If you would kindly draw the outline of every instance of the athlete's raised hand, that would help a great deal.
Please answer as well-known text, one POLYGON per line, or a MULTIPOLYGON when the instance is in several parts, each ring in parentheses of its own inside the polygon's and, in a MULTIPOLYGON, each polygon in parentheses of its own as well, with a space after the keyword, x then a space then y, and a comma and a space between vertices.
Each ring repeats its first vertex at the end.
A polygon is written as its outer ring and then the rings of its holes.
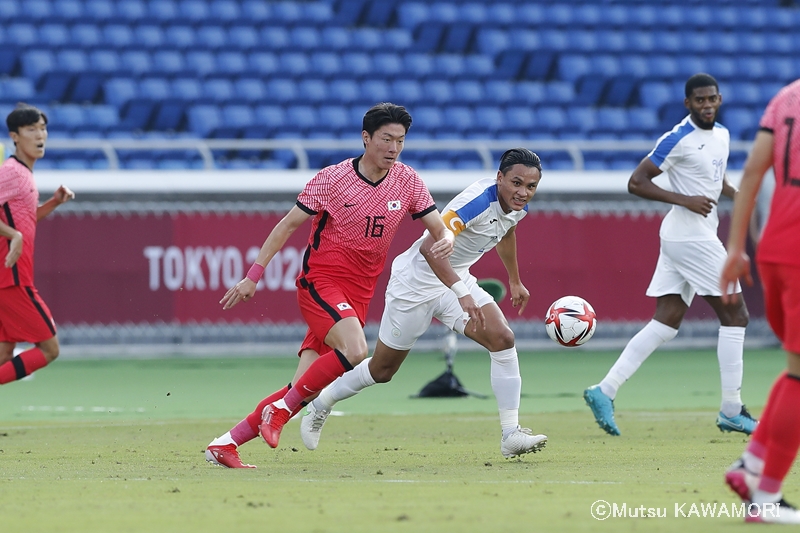
POLYGON ((75 198, 75 193, 65 186, 62 185, 54 192, 53 197, 59 205, 64 203, 75 198))
POLYGON ((231 308, 241 301, 248 301, 253 297, 256 291, 256 284, 257 283, 246 277, 228 290, 220 301, 219 303, 223 305, 223 311, 231 308))

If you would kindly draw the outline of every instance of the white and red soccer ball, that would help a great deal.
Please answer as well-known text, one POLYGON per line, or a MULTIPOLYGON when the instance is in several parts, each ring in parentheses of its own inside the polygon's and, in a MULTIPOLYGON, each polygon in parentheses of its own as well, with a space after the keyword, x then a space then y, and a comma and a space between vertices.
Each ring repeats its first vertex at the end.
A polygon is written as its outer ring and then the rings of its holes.
POLYGON ((585 343, 594 335, 597 323, 595 311, 587 301, 577 296, 565 296, 555 301, 549 308, 545 321, 546 330, 550 338, 563 346, 572 347, 579 346, 585 343))

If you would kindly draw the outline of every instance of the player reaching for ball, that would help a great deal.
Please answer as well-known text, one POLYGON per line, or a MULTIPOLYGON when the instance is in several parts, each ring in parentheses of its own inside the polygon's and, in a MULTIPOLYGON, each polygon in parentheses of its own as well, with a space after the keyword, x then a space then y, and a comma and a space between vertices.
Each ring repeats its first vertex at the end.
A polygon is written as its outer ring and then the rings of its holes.
POLYGON ((623 352, 602 381, 584 391, 584 397, 600 427, 612 436, 621 434, 614 419, 613 401, 620 387, 659 346, 675 337, 695 294, 701 295, 712 307, 720 321, 717 350, 721 379, 722 396, 721 407, 716 423, 720 430, 752 433, 757 423, 742 404, 743 344, 749 317, 738 282, 729 300, 722 302, 718 279, 727 254, 717 234, 718 219, 717 204, 720 193, 733 198, 736 192, 726 175, 730 136, 728 130, 715 121, 722 99, 716 79, 707 74, 695 74, 686 81, 684 104, 690 114, 658 140, 655 147, 635 169, 628 183, 629 192, 646 199, 674 204, 660 226, 660 252, 655 271, 646 294, 657 298, 654 318, 629 341, 623 352), (672 192, 660 187, 651 181, 663 172, 667 172, 672 192))
POLYGON ((530 429, 520 427, 518 417, 521 388, 521 381, 514 334, 494 298, 480 287, 468 269, 488 251, 495 247, 508 273, 512 305, 522 313, 531 295, 520 280, 517 260, 516 225, 525 215, 541 178, 541 162, 536 154, 524 148, 515 148, 503 153, 496 177, 479 180, 454 198, 443 210, 444 223, 456 234, 453 254, 449 259, 433 256, 430 251, 435 239, 426 233, 393 262, 377 344, 371 358, 365 360, 324 389, 309 405, 301 423, 301 436, 308 449, 316 449, 323 426, 334 404, 376 383, 388 382, 398 370, 416 341, 429 327, 433 317, 455 331, 473 339, 489 351, 491 362, 491 384, 498 404, 502 434, 501 453, 507 458, 538 451, 546 445, 547 436, 533 434, 530 429))

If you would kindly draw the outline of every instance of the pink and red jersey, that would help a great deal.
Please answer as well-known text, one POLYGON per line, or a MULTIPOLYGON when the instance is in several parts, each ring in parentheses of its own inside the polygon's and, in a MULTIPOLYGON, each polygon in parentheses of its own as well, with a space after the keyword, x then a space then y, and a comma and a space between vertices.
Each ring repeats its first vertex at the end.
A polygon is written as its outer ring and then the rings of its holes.
POLYGON ((298 282, 302 286, 304 279, 310 282, 320 278, 340 280, 349 286, 349 297, 361 302, 368 302, 372 297, 377 280, 384 267, 390 244, 406 213, 411 213, 413 218, 419 218, 435 210, 436 206, 425 184, 413 169, 401 163, 395 163, 384 178, 375 184, 357 172, 358 158, 347 160, 321 170, 305 187, 298 197, 296 206, 314 216, 310 236, 298 282))
MULTIPOLYGON (((33 286, 34 270, 34 245, 37 221, 38 193, 31 170, 12 155, 0 167, 0 220, 9 226, 21 232, 23 236, 23 253, 12 268, 6 268, 0 260, 0 288, 12 286, 33 286)), ((0 258, 4 260, 11 242, 3 238, 0 242, 0 258)))
POLYGON ((759 261, 800 266, 800 187, 800 79, 783 88, 771 101, 760 122, 760 129, 773 133, 773 163, 776 185, 770 208, 770 214, 757 250, 759 261))

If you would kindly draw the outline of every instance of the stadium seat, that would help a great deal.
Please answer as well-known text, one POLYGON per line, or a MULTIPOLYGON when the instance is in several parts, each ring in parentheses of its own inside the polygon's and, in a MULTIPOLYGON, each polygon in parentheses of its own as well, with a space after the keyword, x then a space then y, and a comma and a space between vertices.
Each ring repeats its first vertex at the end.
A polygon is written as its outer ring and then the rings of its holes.
POLYGON ((606 87, 609 81, 606 77, 594 74, 587 74, 577 81, 577 89, 575 93, 574 104, 580 106, 595 106, 600 104, 606 87))
POLYGON ((135 43, 133 33, 129 26, 121 24, 110 24, 103 27, 102 33, 104 42, 109 48, 121 50, 126 48, 135 43))
POLYGON ((377 53, 372 58, 373 72, 378 77, 392 78, 400 75, 404 72, 402 57, 396 53, 377 53))
POLYGON ((627 75, 613 77, 608 83, 605 89, 603 100, 604 105, 615 107, 625 107, 635 103, 637 94, 637 88, 639 84, 638 77, 627 75))
POLYGON ((74 25, 70 31, 69 40, 72 45, 82 48, 93 48, 99 46, 102 41, 102 34, 96 25, 86 24, 83 23, 74 25))
POLYGON ((199 27, 195 31, 195 47, 201 47, 211 51, 218 51, 227 48, 228 42, 228 36, 224 27, 213 25, 204 25, 199 27))
POLYGON ((201 98, 203 93, 200 82, 196 79, 192 78, 176 78, 171 81, 171 91, 172 97, 189 102, 193 102, 201 98))
POLYGON ((415 133, 420 132, 426 136, 430 137, 433 133, 441 128, 449 127, 445 122, 443 112, 439 107, 429 106, 421 106, 413 109, 413 115, 415 122, 415 133))
MULTIPOLYGON (((379 102, 386 102, 395 100, 392 95, 392 90, 388 82, 381 79, 367 80, 360 85, 361 95, 361 101, 367 106, 371 106, 379 102)), ((396 101, 406 105, 411 105, 411 102, 402 95, 396 101)))
POLYGON ((0 97, 4 102, 8 102, 14 104, 20 101, 27 101, 35 96, 35 90, 33 84, 29 79, 23 78, 9 78, 0 81, 0 97))
POLYGON ((130 100, 137 97, 137 89, 135 81, 129 78, 111 78, 104 83, 103 90, 106 103, 116 106, 117 108, 121 108, 130 100))
POLYGON ((464 71, 471 79, 484 80, 494 76, 494 64, 492 58, 489 56, 481 54, 472 54, 464 57, 464 71))
POLYGON ((581 107, 575 107, 571 106, 566 110, 568 123, 573 127, 576 132, 580 132, 579 138, 581 137, 585 138, 585 134, 595 129, 597 123, 596 112, 594 108, 585 106, 581 107))
POLYGON ((185 100, 176 98, 169 98, 158 103, 152 116, 151 127, 153 130, 164 131, 177 131, 182 128, 185 120, 185 113, 189 103, 185 100))
POLYGON ((173 50, 160 50, 153 53, 152 60, 152 73, 171 77, 186 74, 186 68, 183 61, 183 57, 180 52, 173 50))
POLYGON ((188 108, 187 113, 187 124, 190 131, 202 138, 207 137, 211 131, 223 124, 220 111, 218 107, 213 105, 196 105, 188 108))
POLYGON ((276 55, 270 52, 251 52, 247 57, 247 67, 253 74, 268 77, 278 72, 279 68, 279 64, 276 55))
POLYGON ((188 21, 193 24, 196 24, 204 22, 210 18, 210 14, 207 3, 202 0, 181 0, 178 4, 178 15, 180 19, 188 21))
POLYGON ((265 86, 261 79, 257 78, 241 78, 234 81, 234 98, 239 101, 252 105, 259 104, 266 100, 267 94, 265 86))
POLYGON ((439 79, 434 79, 423 82, 423 92, 427 100, 432 103, 440 104, 440 105, 449 103, 454 97, 453 90, 449 82, 439 79))
POLYGON ((53 70, 57 67, 55 60, 54 55, 51 51, 39 49, 40 50, 31 50, 23 54, 21 63, 23 75, 37 84, 43 74, 53 70))
POLYGON ((203 100, 219 105, 231 102, 234 98, 234 91, 233 82, 227 78, 212 78, 207 80, 201 85, 202 89, 202 94, 203 100))
POLYGON ((507 105, 513 101, 515 97, 515 84, 512 82, 504 80, 490 79, 484 83, 484 91, 483 91, 485 98, 484 105, 497 105, 502 106, 507 105))
POLYGON ((208 51, 192 49, 186 53, 184 60, 187 67, 195 72, 195 75, 201 78, 213 73, 216 69, 216 63, 214 54, 212 52, 208 51))
POLYGON ((383 38, 382 33, 380 30, 373 28, 360 28, 352 30, 352 39, 354 43, 358 43, 359 49, 369 52, 375 52, 380 51, 383 47, 383 38))
POLYGON ((434 63, 434 67, 437 77, 456 78, 465 74, 464 60, 462 56, 454 54, 439 54, 433 57, 434 63))
POLYGON ((270 3, 259 0, 247 0, 241 3, 241 16, 243 20, 247 20, 257 24, 263 23, 271 19, 271 14, 270 3))
POLYGON ((485 138, 494 136, 498 132, 505 128, 506 120, 501 107, 489 106, 484 105, 476 108, 474 112, 473 128, 485 138))
POLYGON ((114 5, 104 0, 85 0, 84 5, 83 16, 86 21, 91 21, 99 23, 105 23, 115 16, 114 5))
POLYGON ((328 50, 339 51, 349 50, 351 47, 351 33, 344 28, 338 27, 325 27, 321 33, 321 38, 328 50))
POLYGON ((240 104, 235 104, 231 105, 222 106, 221 115, 223 125, 232 128, 242 129, 253 125, 256 119, 255 118, 253 110, 249 106, 240 104))
POLYGON ((139 81, 137 93, 139 97, 156 101, 165 99, 171 97, 172 93, 169 82, 165 79, 160 77, 154 77, 150 78, 144 78, 139 81))
POLYGON ((372 64, 369 54, 356 52, 354 53, 346 53, 341 56, 341 62, 343 70, 353 77, 363 77, 368 76, 372 70, 372 64))
POLYGON ((327 84, 323 80, 311 78, 307 78, 297 83, 297 101, 309 104, 321 104, 327 102, 328 98, 327 84))
POLYGON ((259 45, 266 50, 272 50, 276 51, 285 50, 291 50, 291 49, 288 31, 284 27, 267 26, 262 28, 259 34, 259 45))
POLYGON ((250 26, 239 25, 229 28, 226 41, 228 48, 237 50, 243 52, 251 51, 257 48, 259 43, 259 35, 256 29, 250 26))
POLYGON ((413 106, 418 103, 421 103, 425 98, 425 94, 421 85, 418 81, 410 79, 399 79, 391 82, 390 89, 392 96, 392 100, 396 102, 405 102, 409 106, 413 106))
POLYGON ((510 48, 511 39, 508 32, 493 28, 479 28, 475 37, 475 45, 476 49, 479 53, 494 56, 510 48))
POLYGON ((465 54, 468 50, 471 44, 473 35, 475 31, 475 27, 468 23, 462 23, 451 25, 445 30, 441 47, 442 52, 450 54, 465 54))
POLYGON ((347 105, 358 101, 360 97, 360 91, 357 83, 351 79, 338 79, 331 82, 330 86, 328 88, 331 102, 347 105))
POLYGON ((296 97, 297 92, 297 88, 296 84, 293 80, 284 78, 272 78, 266 84, 266 88, 268 99, 277 103, 285 103, 293 101, 296 97))
POLYGON ((214 0, 209 7, 210 20, 221 21, 225 24, 233 23, 242 20, 242 16, 238 1, 232 0, 214 0))

